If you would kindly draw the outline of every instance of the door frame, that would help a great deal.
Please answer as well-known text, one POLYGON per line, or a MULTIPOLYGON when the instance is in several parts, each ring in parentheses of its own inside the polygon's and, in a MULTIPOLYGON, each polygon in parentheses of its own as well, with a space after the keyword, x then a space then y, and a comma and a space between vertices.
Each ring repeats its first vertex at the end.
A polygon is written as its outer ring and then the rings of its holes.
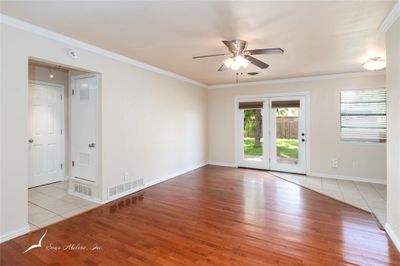
MULTIPOLYGON (((60 156, 61 162, 63 166, 61 170, 62 178, 60 181, 66 180, 66 173, 65 168, 66 170, 65 149, 65 143, 66 133, 65 126, 66 122, 65 117, 65 86, 61 84, 59 84, 29 79, 28 82, 28 136, 30 136, 31 132, 31 127, 29 118, 30 100, 31 94, 29 88, 30 85, 33 84, 39 85, 59 88, 61 90, 62 94, 60 116, 62 122, 60 128, 64 134, 60 135, 60 151, 61 155, 60 156)), ((28 156, 29 168, 30 170, 30 163, 31 163, 29 159, 29 150, 28 152, 28 156)), ((29 170, 28 182, 28 187, 29 189, 29 184, 30 172, 29 170)))
POLYGON ((100 116, 101 108, 101 89, 102 85, 101 81, 102 81, 100 73, 84 73, 82 74, 70 75, 69 80, 69 94, 71 107, 70 110, 71 115, 70 126, 70 133, 71 131, 70 140, 70 152, 71 150, 70 158, 70 162, 68 162, 69 167, 71 175, 71 179, 80 183, 85 183, 90 185, 94 185, 98 184, 101 180, 100 181, 101 175, 101 154, 102 146, 101 135, 100 130, 101 132, 101 114, 100 116), (72 116, 72 91, 74 88, 75 80, 79 78, 88 78, 91 77, 96 77, 98 82, 97 94, 96 105, 96 123, 95 127, 96 145, 95 175, 97 176, 96 181, 92 181, 84 179, 79 179, 74 177, 73 173, 72 160, 72 129, 73 125, 72 116))
MULTIPOLYGON (((240 113, 239 106, 239 102, 252 101, 268 101, 269 104, 269 98, 276 97, 295 97, 301 96, 305 97, 305 118, 306 150, 305 155, 306 175, 310 175, 310 157, 311 153, 310 146, 312 139, 310 135, 310 91, 302 91, 300 92, 276 93, 265 94, 247 95, 241 95, 235 96, 234 103, 234 144, 235 162, 234 167, 239 167, 240 162, 239 161, 240 155, 239 144, 240 138, 239 140, 240 134, 238 134, 239 126, 238 120, 240 113)), ((269 122, 269 116, 268 119, 269 122)), ((269 152, 269 146, 268 149, 269 152)))

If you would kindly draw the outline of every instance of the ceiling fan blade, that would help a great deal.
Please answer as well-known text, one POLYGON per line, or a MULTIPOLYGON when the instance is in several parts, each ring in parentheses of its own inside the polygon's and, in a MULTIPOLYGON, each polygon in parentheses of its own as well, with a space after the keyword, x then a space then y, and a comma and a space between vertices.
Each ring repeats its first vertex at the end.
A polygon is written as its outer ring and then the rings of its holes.
POLYGON ((266 54, 280 54, 284 53, 284 50, 280 48, 267 48, 263 49, 258 49, 248 50, 248 51, 251 55, 266 54))
POLYGON ((224 70, 228 69, 225 64, 222 64, 220 68, 219 67, 218 71, 226 71, 224 70))
POLYGON ((269 67, 269 65, 253 57, 248 55, 249 56, 245 56, 245 58, 251 62, 253 64, 262 69, 265 69, 269 67))
POLYGON ((213 57, 220 56, 229 55, 225 53, 222 53, 220 54, 205 55, 199 56, 195 56, 191 58, 193 59, 197 59, 202 58, 213 57))

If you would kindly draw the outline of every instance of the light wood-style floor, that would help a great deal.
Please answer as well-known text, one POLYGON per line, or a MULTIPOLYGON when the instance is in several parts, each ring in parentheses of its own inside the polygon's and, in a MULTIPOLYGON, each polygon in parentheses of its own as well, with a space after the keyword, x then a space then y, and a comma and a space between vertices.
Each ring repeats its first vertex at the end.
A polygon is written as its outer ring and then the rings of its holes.
POLYGON ((400 255, 384 231, 379 229, 374 219, 369 213, 284 180, 280 179, 262 171, 207 166, 178 177, 58 223, 1 244, 1 265, 143 265, 304 265, 400 265, 400 255), (47 229, 47 234, 43 239, 41 248, 37 248, 22 254, 30 245, 37 243, 47 229))

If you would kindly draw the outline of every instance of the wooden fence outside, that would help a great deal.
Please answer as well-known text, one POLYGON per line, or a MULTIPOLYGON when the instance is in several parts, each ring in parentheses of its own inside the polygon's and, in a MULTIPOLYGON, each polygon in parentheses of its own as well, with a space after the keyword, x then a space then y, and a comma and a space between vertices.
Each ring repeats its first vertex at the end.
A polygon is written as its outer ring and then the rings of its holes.
POLYGON ((294 117, 287 116, 283 117, 276 117, 277 125, 276 124, 277 130, 277 138, 290 139, 298 139, 298 117, 294 117))

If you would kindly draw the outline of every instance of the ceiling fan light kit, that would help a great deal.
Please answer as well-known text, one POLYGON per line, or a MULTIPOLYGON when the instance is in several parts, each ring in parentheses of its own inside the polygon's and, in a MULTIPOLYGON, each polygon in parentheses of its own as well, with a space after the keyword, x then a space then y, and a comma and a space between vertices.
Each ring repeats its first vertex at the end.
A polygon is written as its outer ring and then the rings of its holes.
POLYGON ((372 58, 368 61, 363 64, 364 69, 371 71, 376 71, 384 69, 386 66, 386 60, 382 60, 381 57, 376 57, 372 58))
POLYGON ((224 64, 226 67, 236 71, 242 68, 246 68, 250 63, 250 61, 246 59, 242 56, 241 55, 237 55, 238 56, 227 58, 224 62, 224 64))
POLYGON ((231 69, 236 71, 242 68, 245 68, 251 64, 252 64, 262 69, 266 69, 270 66, 268 64, 252 56, 252 55, 273 54, 283 54, 284 50, 280 48, 268 48, 260 49, 246 50, 247 45, 247 41, 241 40, 233 40, 229 41, 222 41, 229 50, 230 53, 225 54, 221 53, 222 54, 205 55, 192 57, 192 59, 206 58, 210 57, 230 55, 230 57, 223 61, 223 65, 217 71, 224 71, 227 69, 231 69))

